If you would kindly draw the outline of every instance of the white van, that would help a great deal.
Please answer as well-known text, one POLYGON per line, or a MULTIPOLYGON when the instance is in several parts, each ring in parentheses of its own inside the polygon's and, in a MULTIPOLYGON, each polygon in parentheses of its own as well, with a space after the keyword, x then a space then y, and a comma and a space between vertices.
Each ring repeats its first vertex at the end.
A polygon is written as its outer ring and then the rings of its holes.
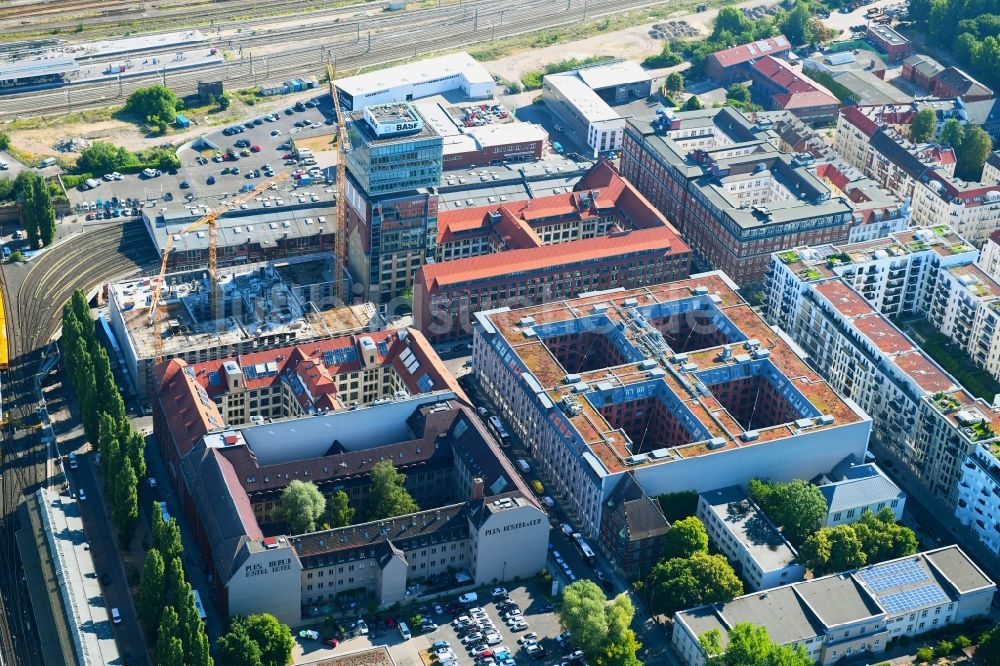
POLYGON ((525 474, 529 473, 531 469, 529 464, 526 460, 522 459, 517 459, 515 462, 518 468, 521 472, 525 474))
POLYGON ((406 623, 404 622, 399 622, 397 626, 400 634, 404 641, 406 640, 410 640, 411 636, 411 633, 406 623))
POLYGON ((114 607, 111 609, 111 613, 113 624, 120 624, 122 621, 122 619, 118 608, 114 607))
POLYGON ((53 156, 42 160, 39 164, 38 168, 43 169, 51 166, 56 164, 56 160, 53 156))

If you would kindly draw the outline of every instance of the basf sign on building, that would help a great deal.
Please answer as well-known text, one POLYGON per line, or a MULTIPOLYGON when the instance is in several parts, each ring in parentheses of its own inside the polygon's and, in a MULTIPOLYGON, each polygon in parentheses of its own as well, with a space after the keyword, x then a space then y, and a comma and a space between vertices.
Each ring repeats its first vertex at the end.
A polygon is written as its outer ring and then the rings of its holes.
POLYGON ((409 104, 392 104, 390 105, 372 106, 364 108, 364 117, 378 137, 383 138, 403 134, 419 133, 423 128, 423 120, 409 104))

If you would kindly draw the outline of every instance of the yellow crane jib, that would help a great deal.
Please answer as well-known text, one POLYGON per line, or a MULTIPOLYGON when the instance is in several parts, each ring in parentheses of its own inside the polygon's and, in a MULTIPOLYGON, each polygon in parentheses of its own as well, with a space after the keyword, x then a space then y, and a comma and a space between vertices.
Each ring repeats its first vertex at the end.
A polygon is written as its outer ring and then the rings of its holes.
MULTIPOLYGON (((251 191, 232 198, 219 207, 211 210, 203 216, 186 227, 177 235, 181 236, 208 224, 209 251, 208 264, 209 278, 214 291, 214 287, 217 275, 217 232, 215 222, 217 217, 239 205, 255 198, 263 191, 289 177, 291 173, 283 172, 261 183, 259 187, 251 191)), ((168 233, 165 244, 159 273, 153 284, 148 317, 148 326, 154 323, 156 310, 163 290, 166 271, 170 253, 173 247, 173 234, 168 233)))

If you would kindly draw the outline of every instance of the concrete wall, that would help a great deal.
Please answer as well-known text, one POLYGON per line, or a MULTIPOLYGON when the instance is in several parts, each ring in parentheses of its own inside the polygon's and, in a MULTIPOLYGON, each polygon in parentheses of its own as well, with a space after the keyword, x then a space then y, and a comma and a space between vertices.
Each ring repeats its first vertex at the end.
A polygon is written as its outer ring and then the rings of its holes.
POLYGON ((406 594, 407 572, 408 568, 406 560, 400 555, 395 555, 380 570, 378 578, 379 603, 383 606, 387 606, 403 600, 406 594))
POLYGON ((755 444, 692 458, 634 469, 635 478, 649 496, 686 490, 704 492, 731 485, 743 485, 752 478, 760 477, 779 482, 812 478, 818 474, 827 472, 847 456, 852 454, 863 460, 872 424, 867 420, 828 429, 802 433, 793 437, 755 444))
POLYGON ((478 585, 521 577, 533 576, 545 567, 550 527, 547 514, 533 506, 527 505, 495 512, 479 529, 477 538, 473 539, 473 558, 472 573, 478 585))
POLYGON ((269 612, 280 621, 295 627, 301 620, 301 562, 291 545, 286 543, 283 547, 249 553, 227 584, 228 596, 228 608, 230 616, 269 612))

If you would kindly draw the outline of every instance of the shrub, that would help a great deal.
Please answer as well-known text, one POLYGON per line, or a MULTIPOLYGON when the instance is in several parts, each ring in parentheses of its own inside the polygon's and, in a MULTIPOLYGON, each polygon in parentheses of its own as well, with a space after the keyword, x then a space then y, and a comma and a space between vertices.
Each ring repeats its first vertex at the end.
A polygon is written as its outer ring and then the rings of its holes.
POLYGON ((927 663, 932 661, 934 657, 934 652, 931 648, 927 647, 923 647, 918 649, 916 653, 916 658, 918 662, 923 663, 927 663))
POLYGON ((959 635, 954 641, 954 646, 956 650, 964 650, 972 645, 972 641, 967 637, 963 635, 959 635))

